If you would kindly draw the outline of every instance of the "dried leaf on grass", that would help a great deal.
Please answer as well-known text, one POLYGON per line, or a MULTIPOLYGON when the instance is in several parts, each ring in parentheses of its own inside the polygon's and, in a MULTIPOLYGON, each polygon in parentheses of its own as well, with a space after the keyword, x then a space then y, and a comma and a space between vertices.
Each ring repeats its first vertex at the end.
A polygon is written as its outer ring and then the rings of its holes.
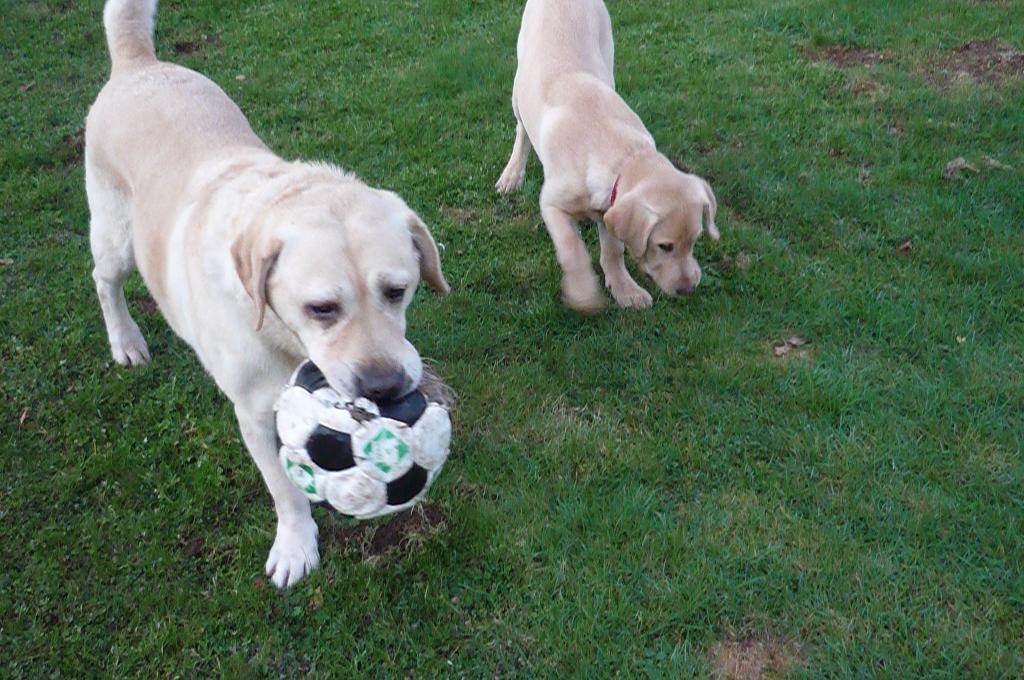
POLYGON ((776 342, 773 346, 773 354, 777 357, 782 357, 788 354, 795 349, 801 348, 808 344, 808 340, 799 336, 793 335, 780 342, 776 342))
POLYGON ((997 169, 1006 170, 1012 170, 1013 168, 988 155, 982 155, 981 160, 989 167, 997 169))
POLYGON ((980 170, 974 165, 969 162, 963 157, 957 157, 946 164, 943 174, 946 180, 955 180, 961 178, 961 171, 966 170, 976 174, 980 170))

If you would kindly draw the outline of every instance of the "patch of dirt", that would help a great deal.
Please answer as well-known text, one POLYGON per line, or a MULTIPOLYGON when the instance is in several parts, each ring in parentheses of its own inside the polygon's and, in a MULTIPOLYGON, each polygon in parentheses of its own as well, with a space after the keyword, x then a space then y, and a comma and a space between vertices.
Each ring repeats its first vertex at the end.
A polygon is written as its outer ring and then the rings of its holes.
POLYGON ((721 258, 721 266, 724 271, 736 270, 741 272, 749 269, 751 262, 751 258, 746 252, 741 250, 735 256, 725 255, 721 258))
POLYGON ((141 314, 148 316, 158 314, 159 310, 157 303, 153 298, 148 295, 142 294, 134 294, 131 299, 134 306, 138 309, 141 314))
POLYGON ((987 40, 976 40, 970 41, 954 49, 942 58, 932 63, 928 68, 926 78, 929 82, 941 88, 947 88, 965 80, 992 85, 999 85, 1009 79, 1024 76, 1024 53, 994 38, 987 40))
POLYGON ((811 60, 817 63, 826 62, 836 67, 845 69, 860 66, 874 66, 885 60, 885 55, 880 51, 864 48, 859 48, 837 45, 831 45, 810 50, 805 53, 811 60))
POLYGON ((218 35, 214 34, 202 34, 199 39, 193 40, 180 40, 175 42, 173 47, 176 55, 186 55, 191 54, 209 47, 215 47, 220 45, 221 41, 218 35))
POLYGON ((461 224, 467 224, 477 219, 478 215, 477 211, 471 208, 465 208, 450 206, 444 208, 445 215, 452 221, 461 224))
POLYGON ((714 677, 720 680, 756 680, 779 677, 785 674, 800 662, 800 647, 793 641, 767 635, 757 635, 749 634, 741 640, 726 640, 715 643, 709 650, 708 654, 714 677))
POLYGON ((888 89, 883 85, 869 78, 856 78, 846 86, 847 91, 859 97, 880 97, 888 94, 888 89))
POLYGON ((404 556, 412 553, 430 537, 446 529, 448 524, 448 514, 436 504, 421 504, 409 510, 394 514, 386 523, 375 526, 364 522, 347 527, 338 522, 322 528, 325 550, 332 548, 341 551, 353 548, 357 549, 364 561, 373 563, 392 553, 404 556))
POLYGON ((84 128, 80 128, 71 134, 64 135, 59 142, 56 154, 57 156, 56 166, 67 168, 81 163, 84 157, 84 128))

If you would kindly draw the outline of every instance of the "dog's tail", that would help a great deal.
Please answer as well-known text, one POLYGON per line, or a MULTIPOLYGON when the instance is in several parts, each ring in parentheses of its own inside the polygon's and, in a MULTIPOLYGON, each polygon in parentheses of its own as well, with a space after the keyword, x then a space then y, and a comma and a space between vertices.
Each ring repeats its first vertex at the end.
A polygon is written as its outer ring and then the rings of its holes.
POLYGON ((156 61, 153 39, 153 31, 157 0, 108 0, 105 5, 103 19, 113 71, 132 66, 156 61))

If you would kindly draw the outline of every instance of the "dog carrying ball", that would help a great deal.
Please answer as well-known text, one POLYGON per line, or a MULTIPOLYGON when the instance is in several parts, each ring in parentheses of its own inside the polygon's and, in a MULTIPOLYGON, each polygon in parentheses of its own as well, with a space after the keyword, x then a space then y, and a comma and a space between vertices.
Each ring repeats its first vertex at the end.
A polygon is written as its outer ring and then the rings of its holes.
POLYGON ((325 502, 340 513, 362 519, 384 515, 410 507, 425 495, 447 458, 451 433, 451 424, 443 387, 437 380, 438 394, 428 396, 421 388, 397 400, 376 402, 340 394, 328 385, 325 377, 311 361, 305 361, 295 372, 274 406, 280 459, 290 479, 314 502, 325 502))

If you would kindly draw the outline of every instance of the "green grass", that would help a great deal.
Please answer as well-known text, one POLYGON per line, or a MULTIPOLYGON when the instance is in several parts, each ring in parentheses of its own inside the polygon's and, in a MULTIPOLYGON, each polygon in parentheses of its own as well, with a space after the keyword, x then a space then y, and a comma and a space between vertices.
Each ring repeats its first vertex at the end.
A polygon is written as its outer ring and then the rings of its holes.
MULTIPOLYGON (((0 325, 0 674, 9 677, 366 675, 380 677, 679 677, 711 673, 708 651, 716 641, 747 636, 793 639, 801 651, 790 673, 803 677, 1020 677, 1024 660, 1024 82, 930 86, 927 70, 967 40, 995 37, 1024 49, 1024 5, 1018 2, 612 0, 620 87, 666 153, 711 179, 721 205, 722 242, 698 244, 706 276, 697 295, 680 301, 657 296, 654 310, 579 319, 559 302, 559 271, 536 204, 542 172, 534 159, 522 193, 500 198, 491 189, 512 147, 513 121, 509 105, 519 2, 435 0, 380 2, 164 2, 158 18, 158 53, 208 74, 239 103, 260 135, 283 156, 333 160, 375 185, 397 189, 443 241, 450 297, 421 293, 408 318, 411 338, 461 395, 452 455, 430 501, 447 515, 447 527, 409 549, 366 561, 354 545, 322 544, 322 568, 286 595, 258 585, 275 526, 269 497, 240 443, 230 406, 158 315, 137 315, 155 357, 151 367, 129 371, 112 365, 91 283, 82 166, 70 144, 108 70, 98 3, 28 1, 0 6, 0 259, 0 325), (876 49, 887 55, 880 65, 839 69, 807 58, 818 47, 835 44, 876 49), (805 357, 774 358, 771 344, 794 333, 812 341, 805 357), (962 155, 981 169, 955 182, 942 179, 944 165, 962 155), (219 37, 192 54, 175 56, 173 44, 219 37), (988 167, 982 154, 1012 167, 988 167)), ((353 525, 316 510, 323 533, 345 533, 353 525)))

